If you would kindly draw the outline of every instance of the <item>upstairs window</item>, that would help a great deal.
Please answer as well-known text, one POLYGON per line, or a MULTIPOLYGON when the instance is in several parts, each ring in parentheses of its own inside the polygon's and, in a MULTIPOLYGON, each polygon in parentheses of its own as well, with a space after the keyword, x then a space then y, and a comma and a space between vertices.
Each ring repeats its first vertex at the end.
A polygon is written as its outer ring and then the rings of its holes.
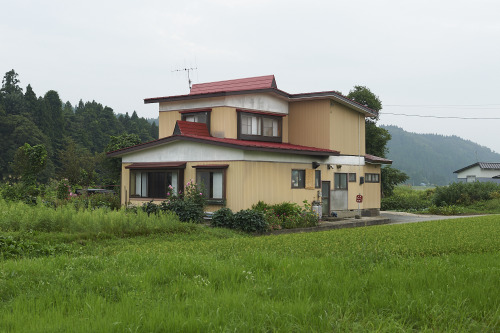
POLYGON ((211 112, 209 111, 198 111, 188 112, 185 111, 181 112, 181 120, 191 122, 201 123, 205 123, 206 124, 209 131, 210 133, 210 118, 211 112))
POLYGON ((238 112, 238 139, 260 141, 282 142, 282 117, 264 114, 260 114, 247 112, 238 112))

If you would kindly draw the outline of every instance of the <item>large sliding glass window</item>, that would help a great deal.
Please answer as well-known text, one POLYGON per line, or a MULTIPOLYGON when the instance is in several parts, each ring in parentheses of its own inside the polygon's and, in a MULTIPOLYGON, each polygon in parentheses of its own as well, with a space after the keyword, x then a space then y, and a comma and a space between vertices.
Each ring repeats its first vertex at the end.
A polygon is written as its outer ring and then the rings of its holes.
POLYGON ((131 170, 130 185, 130 197, 155 198, 167 198, 167 197, 178 193, 179 189, 179 171, 177 170, 168 171, 162 170, 131 170))

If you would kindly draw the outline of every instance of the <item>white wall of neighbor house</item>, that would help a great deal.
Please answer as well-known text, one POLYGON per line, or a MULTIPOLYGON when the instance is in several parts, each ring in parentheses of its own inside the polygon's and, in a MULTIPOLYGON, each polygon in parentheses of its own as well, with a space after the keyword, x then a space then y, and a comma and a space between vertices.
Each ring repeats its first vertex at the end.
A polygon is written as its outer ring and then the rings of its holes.
POLYGON ((261 94, 256 94, 234 95, 206 98, 199 98, 191 100, 172 101, 159 103, 159 111, 173 111, 220 107, 225 106, 244 109, 265 111, 283 114, 288 114, 288 101, 269 94, 259 93, 261 94))
POLYGON ((492 178, 492 177, 500 175, 500 170, 482 169, 478 166, 475 166, 461 172, 457 173, 457 178, 462 179, 466 179, 468 175, 469 176, 475 176, 478 178, 492 178))

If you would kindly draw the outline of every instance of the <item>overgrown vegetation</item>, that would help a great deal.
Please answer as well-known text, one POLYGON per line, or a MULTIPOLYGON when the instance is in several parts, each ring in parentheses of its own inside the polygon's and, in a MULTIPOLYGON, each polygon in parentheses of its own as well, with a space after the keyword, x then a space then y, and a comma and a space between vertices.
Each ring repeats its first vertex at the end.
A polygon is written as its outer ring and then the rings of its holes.
POLYGON ((500 213, 500 184, 488 182, 482 183, 478 181, 473 183, 454 183, 447 186, 438 187, 422 191, 413 189, 411 187, 401 186, 395 188, 393 195, 382 199, 382 210, 396 210, 412 212, 420 212, 444 215, 456 215, 468 213, 500 213))
POLYGON ((168 198, 159 204, 156 204, 152 201, 145 203, 140 208, 149 215, 152 214, 158 215, 167 212, 174 212, 182 222, 192 222, 199 223, 203 221, 204 211, 206 204, 206 200, 203 194, 203 187, 191 181, 184 186, 184 192, 174 193, 172 185, 169 186, 168 198))
POLYGON ((250 232, 255 232, 259 233, 272 230, 299 228, 317 226, 319 222, 318 216, 312 210, 312 206, 305 201, 302 207, 295 203, 285 202, 273 205, 269 205, 261 201, 256 204, 249 210, 243 210, 234 214, 229 208, 223 208, 215 212, 212 217, 211 225, 215 227, 222 227, 250 232))
MULTIPOLYGON (((245 237, 222 228, 201 228, 195 224, 181 224, 194 228, 188 233, 164 234, 156 236, 109 240, 94 240, 72 252, 29 259, 0 259, 0 331, 33 332, 61 331, 84 332, 134 331, 138 332, 203 331, 363 332, 367 331, 404 332, 426 331, 445 332, 495 332, 500 329, 499 314, 500 304, 498 272, 500 268, 500 230, 497 217, 490 216, 413 224, 337 230, 325 232, 259 237, 245 237)), ((42 242, 38 237, 32 241, 42 242)))

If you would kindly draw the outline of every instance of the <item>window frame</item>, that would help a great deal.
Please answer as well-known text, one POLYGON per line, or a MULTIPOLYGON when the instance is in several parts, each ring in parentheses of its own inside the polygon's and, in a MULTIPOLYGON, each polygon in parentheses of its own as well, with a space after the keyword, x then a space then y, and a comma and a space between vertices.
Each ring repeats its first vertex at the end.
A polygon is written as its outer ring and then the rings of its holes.
POLYGON ((321 181, 322 183, 321 174, 321 170, 315 170, 315 188, 321 188, 321 181))
POLYGON ((334 190, 348 190, 348 173, 334 173, 334 190), (345 176, 345 187, 340 186, 342 184, 341 180, 337 181, 337 174, 340 178, 340 176, 345 176), (337 186, 338 185, 339 183, 339 186, 337 186))
POLYGON ((294 189, 303 189, 305 188, 306 180, 306 174, 305 169, 292 169, 291 172, 291 188, 294 189), (298 172, 297 186, 294 186, 294 172, 298 172), (302 173, 302 183, 300 177, 300 173, 302 173))
MULTIPOLYGON (((129 186, 130 190, 129 197, 131 199, 142 199, 146 198, 153 199, 167 199, 169 196, 166 194, 169 193, 167 189, 168 178, 167 173, 177 173, 177 184, 173 187, 176 188, 176 193, 172 193, 177 195, 179 191, 183 191, 183 184, 184 170, 179 168, 173 168, 171 169, 131 169, 129 176, 129 186), (165 188, 165 196, 157 195, 150 195, 154 192, 158 193, 158 189, 159 187, 157 182, 152 182, 151 180, 154 174, 165 174, 163 183, 165 188), (132 194, 132 191, 136 189, 138 185, 137 186, 136 177, 137 173, 140 173, 141 175, 141 194, 132 194), (142 193, 143 186, 142 182, 146 180, 146 185, 145 194, 142 193), (143 178, 142 174, 147 175, 143 178)), ((173 186, 175 184, 169 184, 173 186)))
POLYGON ((357 176, 356 173, 349 173, 348 176, 348 182, 356 182, 357 180, 356 181, 357 176))
POLYGON ((283 128, 283 123, 282 118, 286 115, 274 115, 263 113, 245 111, 241 111, 237 110, 237 138, 241 140, 260 141, 277 142, 281 143, 283 134, 282 132, 283 128), (253 117, 257 118, 259 125, 260 130, 260 134, 242 134, 242 116, 253 117), (278 123, 278 136, 268 136, 264 135, 264 119, 276 120, 278 123))
POLYGON ((365 183, 380 183, 380 174, 378 173, 365 173, 365 183))
POLYGON ((208 189, 205 186, 205 191, 209 190, 208 191, 209 195, 205 196, 207 204, 216 205, 222 205, 225 203, 226 199, 227 176, 226 172, 229 165, 196 165, 192 167, 196 169, 196 183, 199 184, 198 180, 199 174, 204 173, 209 173, 210 181, 211 183, 208 189), (213 198, 213 172, 222 173, 222 198, 213 198))
POLYGON ((211 125, 211 110, 196 110, 198 111, 192 110, 194 111, 182 111, 180 112, 182 121, 187 121, 186 118, 192 116, 198 116, 201 114, 205 115, 206 119, 206 122, 200 122, 196 121, 194 122, 201 123, 205 123, 207 127, 209 133, 210 133, 211 125))

